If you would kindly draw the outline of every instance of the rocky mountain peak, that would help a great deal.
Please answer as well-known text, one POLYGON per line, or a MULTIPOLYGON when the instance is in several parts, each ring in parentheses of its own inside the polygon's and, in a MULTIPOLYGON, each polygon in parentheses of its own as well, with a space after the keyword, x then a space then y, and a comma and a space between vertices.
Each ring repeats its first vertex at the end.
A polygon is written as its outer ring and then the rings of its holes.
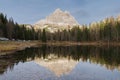
POLYGON ((58 8, 59 9, 57 9, 51 14, 44 19, 41 20, 34 24, 34 26, 36 29, 40 29, 38 28, 43 29, 45 28, 50 30, 48 31, 52 30, 52 32, 57 31, 59 29, 60 30, 69 29, 73 27, 74 26, 78 26, 79 24, 71 14, 67 11, 62 11, 62 10, 58 8))
POLYGON ((59 13, 63 13, 63 11, 59 8, 55 10, 53 14, 59 13))

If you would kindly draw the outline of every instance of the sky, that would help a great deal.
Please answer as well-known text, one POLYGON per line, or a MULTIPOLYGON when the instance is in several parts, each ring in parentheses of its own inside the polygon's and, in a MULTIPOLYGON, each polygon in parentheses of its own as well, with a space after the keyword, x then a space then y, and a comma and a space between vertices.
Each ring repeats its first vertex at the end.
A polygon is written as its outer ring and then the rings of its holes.
POLYGON ((72 16, 74 16, 77 21, 81 24, 90 24, 88 23, 99 21, 105 18, 112 16, 116 17, 117 16, 120 14, 120 0, 0 0, 0 12, 1 12, 7 15, 8 18, 12 18, 11 17, 17 22, 20 24, 33 24, 49 15, 53 12, 58 8, 59 8, 64 11, 65 10, 70 12, 72 16))

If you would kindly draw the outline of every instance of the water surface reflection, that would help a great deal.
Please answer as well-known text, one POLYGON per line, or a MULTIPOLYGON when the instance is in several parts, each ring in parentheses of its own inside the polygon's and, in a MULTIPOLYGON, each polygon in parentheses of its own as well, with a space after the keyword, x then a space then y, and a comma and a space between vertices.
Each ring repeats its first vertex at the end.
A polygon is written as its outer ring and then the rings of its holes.
POLYGON ((44 45, 39 47, 33 48, 29 48, 22 51, 19 51, 13 54, 9 55, 0 56, 0 80, 14 80, 12 79, 19 80, 81 80, 120 80, 120 47, 103 47, 85 46, 50 46, 44 45))

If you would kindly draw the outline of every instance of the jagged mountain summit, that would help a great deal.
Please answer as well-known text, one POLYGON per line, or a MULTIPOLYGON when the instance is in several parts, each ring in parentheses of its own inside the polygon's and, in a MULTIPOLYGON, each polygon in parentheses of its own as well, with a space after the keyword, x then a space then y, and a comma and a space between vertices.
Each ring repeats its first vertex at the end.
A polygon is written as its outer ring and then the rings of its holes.
POLYGON ((50 32, 54 32, 59 30, 70 29, 75 26, 79 26, 79 24, 71 14, 67 11, 63 11, 59 9, 56 9, 55 11, 44 19, 41 20, 34 24, 34 28, 37 29, 44 29, 44 28, 50 31, 50 32))

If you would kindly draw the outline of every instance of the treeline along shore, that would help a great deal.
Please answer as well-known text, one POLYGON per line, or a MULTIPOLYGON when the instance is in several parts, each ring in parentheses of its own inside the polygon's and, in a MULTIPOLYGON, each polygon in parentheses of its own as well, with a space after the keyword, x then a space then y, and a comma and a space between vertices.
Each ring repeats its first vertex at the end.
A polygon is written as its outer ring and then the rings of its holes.
POLYGON ((33 45, 44 44, 57 44, 55 45, 63 44, 63 46, 65 42, 67 44, 86 45, 120 45, 120 17, 116 17, 116 18, 113 17, 107 18, 99 22, 92 23, 88 25, 75 26, 71 29, 67 30, 59 30, 53 33, 45 29, 39 30, 41 29, 35 30, 34 27, 29 27, 31 28, 26 27, 26 25, 21 25, 15 22, 14 21, 12 18, 8 19, 7 16, 2 13, 0 13, 0 38, 6 38, 10 41, 0 41, 0 51, 2 52, 11 50, 15 50, 13 49, 7 49, 10 48, 9 44, 12 45, 16 46, 23 45, 19 47, 26 46, 21 44, 30 43, 25 45, 32 46, 28 44, 35 44, 33 45), (6 47, 3 47, 4 46, 6 47))

